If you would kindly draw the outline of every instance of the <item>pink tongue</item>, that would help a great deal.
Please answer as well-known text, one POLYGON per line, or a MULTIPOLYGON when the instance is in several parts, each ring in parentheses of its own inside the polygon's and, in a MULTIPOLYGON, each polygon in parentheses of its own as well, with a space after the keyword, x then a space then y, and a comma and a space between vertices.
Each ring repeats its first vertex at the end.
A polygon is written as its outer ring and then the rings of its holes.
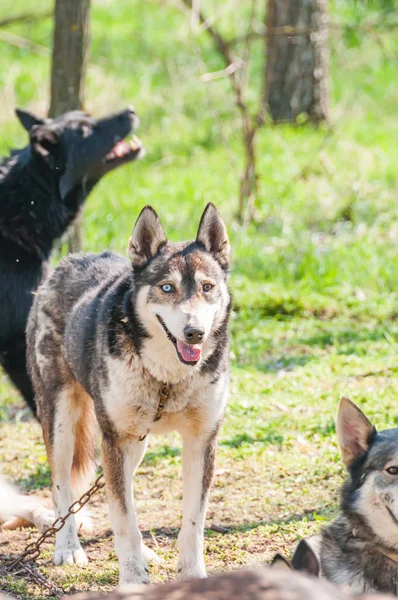
POLYGON ((194 345, 186 344, 179 340, 177 340, 177 348, 180 354, 185 361, 190 362, 196 362, 200 359, 201 353, 201 345, 194 345))

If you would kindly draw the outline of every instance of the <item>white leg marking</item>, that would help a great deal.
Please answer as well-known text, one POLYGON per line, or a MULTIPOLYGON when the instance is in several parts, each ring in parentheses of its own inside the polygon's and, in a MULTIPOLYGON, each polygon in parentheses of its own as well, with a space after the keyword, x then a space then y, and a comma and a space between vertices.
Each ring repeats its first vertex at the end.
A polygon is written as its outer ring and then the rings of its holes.
POLYGON ((121 449, 104 440, 104 465, 107 484, 107 491, 111 523, 115 538, 115 552, 119 561, 120 576, 119 585, 123 585, 135 583, 149 583, 147 571, 142 552, 142 537, 138 527, 134 505, 132 485, 132 478, 145 453, 147 440, 137 443, 126 445, 121 449))
POLYGON ((214 456, 212 452, 207 452, 208 446, 211 441, 211 433, 210 436, 198 438, 187 437, 183 439, 183 514, 182 527, 178 537, 179 558, 178 565, 178 571, 180 579, 202 578, 206 577, 206 570, 204 560, 204 526, 209 486, 202 485, 206 479, 205 472, 211 473, 214 466, 214 456))
MULTIPOLYGON (((72 408, 68 390, 64 390, 61 394, 57 404, 56 420, 54 429, 53 452, 53 498, 56 517, 65 515, 74 500, 72 489, 71 474, 75 442, 74 428, 80 415, 76 407, 72 408)), ((87 557, 79 542, 74 515, 70 515, 66 521, 65 525, 56 535, 56 545, 52 560, 55 565, 70 564, 84 565, 88 563, 87 557)))

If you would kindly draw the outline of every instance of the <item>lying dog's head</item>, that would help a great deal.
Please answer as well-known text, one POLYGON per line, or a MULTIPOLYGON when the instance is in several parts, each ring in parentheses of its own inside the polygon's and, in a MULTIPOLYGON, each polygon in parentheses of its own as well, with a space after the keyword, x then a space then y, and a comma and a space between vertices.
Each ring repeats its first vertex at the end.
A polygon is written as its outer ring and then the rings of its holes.
POLYGON ((135 159, 143 153, 143 149, 139 139, 134 137, 130 142, 124 140, 138 125, 138 118, 133 109, 128 109, 119 113, 97 120, 83 112, 77 111, 69 112, 55 119, 41 119, 28 112, 17 109, 16 113, 20 121, 29 134, 31 152, 34 160, 38 161, 44 169, 49 169, 59 176, 59 189, 62 199, 77 186, 84 184, 90 189, 98 182, 101 177, 113 169, 135 159))
POLYGON ((143 209, 135 225, 129 244, 129 255, 133 265, 138 293, 137 302, 140 318, 152 339, 157 339, 157 349, 164 349, 163 360, 167 360, 171 352, 174 359, 189 366, 199 365, 209 354, 217 343, 213 335, 227 319, 230 302, 230 298, 227 286, 228 262, 230 247, 224 222, 214 205, 208 204, 201 218, 196 240, 192 242, 174 243, 167 241, 162 225, 155 211, 149 205, 143 209))
MULTIPOLYGON (((342 398, 339 409, 337 424, 337 432, 343 461, 349 472, 349 476, 343 488, 342 497, 342 509, 350 514, 362 518, 374 537, 375 543, 380 543, 388 548, 398 549, 398 428, 377 432, 375 428, 355 404, 346 398, 342 398)), ((353 531, 354 537, 357 532, 353 531)))

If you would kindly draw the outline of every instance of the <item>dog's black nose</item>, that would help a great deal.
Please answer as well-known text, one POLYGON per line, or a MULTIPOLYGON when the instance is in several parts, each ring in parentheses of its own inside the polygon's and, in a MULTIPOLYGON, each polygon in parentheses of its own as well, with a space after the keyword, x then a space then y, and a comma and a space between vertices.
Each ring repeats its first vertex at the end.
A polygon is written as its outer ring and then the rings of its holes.
POLYGON ((184 330, 184 333, 186 341, 187 342, 191 344, 196 344, 202 342, 205 334, 205 330, 203 328, 186 326, 184 330))
POLYGON ((128 110, 128 111, 131 115, 135 115, 136 113, 133 106, 131 105, 130 104, 127 110, 128 110))

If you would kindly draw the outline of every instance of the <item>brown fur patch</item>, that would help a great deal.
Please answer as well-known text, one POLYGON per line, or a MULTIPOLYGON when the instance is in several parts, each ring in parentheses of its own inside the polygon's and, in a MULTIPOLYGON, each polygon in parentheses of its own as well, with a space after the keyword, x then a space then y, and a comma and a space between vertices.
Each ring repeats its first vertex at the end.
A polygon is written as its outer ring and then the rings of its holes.
POLYGON ((80 416, 75 427, 75 443, 72 467, 72 484, 74 489, 79 487, 80 482, 84 481, 93 474, 93 466, 95 459, 95 445, 97 425, 96 420, 93 401, 90 395, 84 390, 80 384, 76 382, 71 391, 71 404, 72 410, 80 411, 80 416))
POLYGON ((123 466, 123 453, 121 449, 113 438, 108 439, 104 438, 102 446, 103 466, 106 481, 107 493, 111 493, 120 503, 122 511, 127 514, 127 507, 125 495, 126 489, 123 466))
POLYGON ((184 415, 186 423, 186 427, 187 433, 189 432, 191 436, 195 437, 199 437, 203 432, 203 414, 201 408, 191 408, 184 411, 184 415))

